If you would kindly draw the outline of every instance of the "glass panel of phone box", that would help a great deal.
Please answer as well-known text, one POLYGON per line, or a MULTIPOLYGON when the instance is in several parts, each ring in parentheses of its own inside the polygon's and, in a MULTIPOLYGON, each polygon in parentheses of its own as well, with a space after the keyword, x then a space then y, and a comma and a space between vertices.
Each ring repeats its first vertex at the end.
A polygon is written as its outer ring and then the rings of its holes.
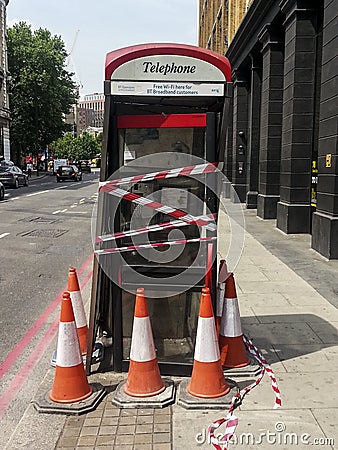
MULTIPOLYGON (((160 297, 156 298, 156 292, 150 292, 151 286, 145 292, 152 296, 148 300, 148 305, 158 360, 178 362, 192 362, 200 295, 200 290, 187 290, 178 294, 170 286, 170 276, 182 272, 198 258, 197 265, 204 271, 206 259, 206 244, 197 242, 172 248, 169 257, 165 257, 168 247, 123 253, 125 264, 150 275, 164 278, 160 297), (154 252, 163 252, 163 257, 154 257, 154 252), (178 255, 172 259, 172 249, 178 255)), ((145 129, 119 129, 119 154, 123 156, 124 176, 146 173, 181 167, 180 154, 194 155, 203 158, 205 146, 205 128, 149 128, 145 129), (155 154, 161 152, 172 152, 178 156, 172 155, 168 158, 156 156, 151 162, 151 166, 146 166, 142 160, 138 161, 141 157, 155 154)), ((141 196, 149 197, 155 201, 184 211, 195 216, 205 214, 205 189, 203 175, 199 181, 188 177, 180 177, 133 184, 130 191, 141 196)), ((121 231, 134 229, 175 220, 176 219, 146 207, 142 207, 127 201, 122 201, 120 205, 121 219, 121 231)), ((135 296, 124 289, 122 293, 123 341, 123 358, 128 360, 130 349, 132 324, 135 296)), ((189 225, 175 230, 163 230, 149 233, 149 242, 165 242, 169 240, 198 238, 201 232, 195 225, 189 225)), ((141 235, 125 240, 119 245, 136 245, 148 242, 147 235, 141 235)), ((124 281, 122 269, 122 286, 124 281)), ((194 164, 193 159, 190 165, 194 164)))

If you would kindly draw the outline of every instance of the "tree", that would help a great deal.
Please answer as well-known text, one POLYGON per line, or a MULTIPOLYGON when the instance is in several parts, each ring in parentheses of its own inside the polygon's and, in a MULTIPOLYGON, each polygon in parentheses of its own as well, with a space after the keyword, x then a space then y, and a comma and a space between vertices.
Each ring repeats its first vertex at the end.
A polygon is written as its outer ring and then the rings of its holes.
POLYGON ((7 43, 8 49, 8 65, 11 78, 10 103, 12 117, 11 132, 11 145, 14 160, 19 161, 20 156, 30 152, 36 155, 50 143, 62 136, 64 132, 69 131, 69 127, 64 120, 64 115, 68 113, 72 104, 76 102, 78 95, 75 83, 72 79, 72 74, 67 72, 65 66, 67 55, 64 43, 60 36, 54 36, 46 29, 39 29, 32 32, 31 25, 21 22, 8 29, 7 43))
POLYGON ((98 152, 100 148, 95 137, 86 132, 84 132, 81 136, 74 138, 70 133, 66 133, 64 137, 59 139, 52 143, 51 148, 54 155, 59 158, 66 158, 73 161, 78 161, 84 159, 90 159, 94 157, 98 152))
POLYGON ((81 155, 82 155, 80 159, 89 159, 95 156, 100 150, 100 148, 97 141, 95 137, 87 132, 83 132, 81 136, 80 135, 81 145, 81 155))
POLYGON ((51 144, 51 150, 54 156, 54 157, 71 159, 71 156, 73 152, 74 143, 74 139, 71 133, 67 133, 63 136, 65 137, 60 138, 51 144))
POLYGON ((97 136, 96 135, 96 140, 98 144, 100 151, 101 152, 102 143, 103 139, 103 132, 99 132, 97 136))

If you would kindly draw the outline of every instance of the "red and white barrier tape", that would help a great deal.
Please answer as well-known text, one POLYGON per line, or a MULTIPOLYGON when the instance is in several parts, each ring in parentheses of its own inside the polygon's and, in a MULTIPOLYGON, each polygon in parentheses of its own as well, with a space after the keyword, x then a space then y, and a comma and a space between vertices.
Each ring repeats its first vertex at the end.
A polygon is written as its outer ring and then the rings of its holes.
POLYGON ((207 241, 211 241, 216 239, 216 237, 206 237, 204 238, 200 238, 184 239, 171 241, 152 243, 136 245, 132 245, 123 247, 116 247, 107 249, 97 250, 96 249, 94 253, 100 256, 100 255, 116 253, 149 248, 162 247, 176 245, 180 245, 189 243, 193 243, 207 241))
POLYGON ((252 341, 243 334, 243 339, 245 344, 250 352, 256 359, 259 363, 259 364, 263 366, 269 377, 271 381, 272 387, 275 394, 275 400, 274 409, 281 407, 281 396, 274 373, 272 369, 264 357, 259 349, 255 347, 252 341))
MULTIPOLYGON (((168 229, 177 228, 190 225, 189 223, 179 220, 168 222, 146 226, 141 228, 108 234, 99 236, 96 239, 96 243, 99 243, 122 238, 134 236, 151 232, 159 231, 168 229)), ((207 217, 216 218, 217 214, 211 214, 207 217)), ((196 219, 200 219, 199 215, 196 219)))
POLYGON ((227 445, 231 438, 234 434, 238 423, 238 418, 233 413, 235 407, 241 403, 247 393, 249 393, 253 388, 259 384, 263 377, 265 372, 267 372, 271 380, 272 388, 275 393, 275 398, 274 409, 281 407, 281 396, 274 373, 259 349, 257 348, 249 338, 243 335, 243 340, 250 353, 255 357, 261 368, 261 372, 254 382, 239 392, 232 398, 228 414, 225 418, 222 418, 212 423, 208 428, 208 434, 211 444, 218 450, 227 450, 227 445), (215 437, 215 430, 221 426, 226 421, 225 432, 221 440, 215 437))
POLYGON ((112 240, 144 234, 150 232, 159 231, 167 229, 176 228, 186 226, 190 225, 189 224, 180 220, 174 220, 176 221, 161 223, 163 224, 157 224, 151 225, 133 230, 121 231, 123 232, 117 232, 113 234, 108 234, 99 236, 95 239, 97 243, 104 242, 112 240))
POLYGON ((112 186, 109 193, 121 199, 124 199, 137 204, 147 207, 156 211, 161 212, 168 215, 181 220, 189 224, 195 224, 199 226, 204 226, 211 231, 215 231, 217 228, 216 224, 211 222, 214 222, 214 218, 206 215, 195 217, 181 210, 173 208, 134 193, 129 192, 119 188, 112 186))
POLYGON ((185 167, 178 168, 139 175, 101 182, 99 184, 99 190, 103 190, 104 192, 108 192, 116 186, 119 186, 125 184, 131 184, 156 180, 161 179, 165 179, 184 176, 212 173, 218 170, 218 167, 222 165, 222 163, 205 163, 207 164, 202 164, 185 167))

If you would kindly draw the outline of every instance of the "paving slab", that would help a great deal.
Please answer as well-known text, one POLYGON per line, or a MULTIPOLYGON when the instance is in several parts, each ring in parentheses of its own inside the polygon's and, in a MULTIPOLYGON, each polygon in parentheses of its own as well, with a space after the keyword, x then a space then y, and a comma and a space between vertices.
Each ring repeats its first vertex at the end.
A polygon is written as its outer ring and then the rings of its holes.
MULTIPOLYGON (((271 270, 273 267, 273 270, 282 272, 283 274, 288 273, 292 276, 294 276, 294 272, 288 267, 289 266, 277 258, 271 253, 263 246, 261 247, 266 250, 261 252, 263 254, 251 256, 253 255, 248 256, 248 260, 252 263, 251 264, 265 271, 271 270)), ((244 255, 246 255, 246 250, 244 250, 244 255)), ((239 265, 240 268, 240 262, 239 265)), ((257 244, 260 245, 262 244, 257 244)))
POLYGON ((321 306, 326 307, 327 305, 327 300, 321 295, 315 291, 313 289, 313 292, 309 295, 305 295, 299 294, 295 296, 295 295, 288 293, 282 293, 283 297, 285 297, 289 304, 303 307, 306 306, 312 306, 319 307, 321 306))
POLYGON ((177 405, 173 405, 173 450, 186 449, 208 449, 212 448, 206 440, 207 434, 207 427, 214 421, 224 416, 228 412, 225 410, 199 411, 187 410, 177 405))
POLYGON ((333 440, 332 448, 338 449, 338 426, 337 428, 338 420, 338 408, 323 408, 321 409, 312 409, 311 411, 313 415, 316 419, 319 425, 322 429, 328 439, 333 440))
MULTIPOLYGON (((282 398, 282 406, 283 410, 292 409, 332 408, 337 408, 337 390, 335 389, 338 372, 324 372, 302 373, 276 373, 278 386, 280 390, 282 398)), ((274 396, 271 387, 271 383, 266 375, 260 384, 254 389, 250 393, 245 399, 241 408, 243 410, 255 410, 272 409, 274 400, 274 396)))
POLYGON ((311 327, 316 333, 324 343, 336 345, 338 342, 338 321, 336 322, 331 322, 330 327, 323 323, 315 322, 309 324, 311 327))
POLYGON ((257 268, 253 268, 247 265, 247 269, 246 269, 241 266, 237 268, 236 273, 236 281, 240 282, 243 281, 253 281, 257 282, 260 281, 265 282, 269 281, 269 278, 265 275, 263 271, 262 271, 257 268))
POLYGON ((290 303, 286 297, 281 293, 276 292, 274 293, 260 293, 259 295, 247 294, 244 293, 239 296, 238 297, 240 309, 244 306, 251 307, 263 307, 267 306, 277 308, 283 307, 290 308, 290 303))
POLYGON ((292 279, 284 281, 270 281, 262 282, 256 281, 242 280, 237 283, 243 293, 251 294, 270 293, 280 292, 281 293, 286 293, 292 295, 306 295, 311 296, 313 291, 311 287, 305 282, 303 280, 299 282, 293 277, 292 279))
POLYGON ((310 372, 308 373, 327 371, 336 371, 337 369, 338 346, 335 347, 335 350, 325 344, 296 344, 294 345, 274 345, 275 349, 287 372, 310 372))
MULTIPOLYGON (((281 409, 269 411, 240 411, 236 412, 239 422, 231 449, 246 449, 255 450, 259 449, 268 450, 290 450, 293 448, 305 450, 312 447, 312 443, 317 439, 322 439, 326 437, 325 434, 309 410, 288 410, 281 409)), ((324 450, 324 446, 316 447, 324 450)))
MULTIPOLYGON (((259 323, 259 322, 255 315, 254 311, 251 306, 241 304, 243 305, 239 305, 241 319, 244 317, 248 318, 247 319, 248 321, 251 317, 253 323, 259 323)), ((238 296, 238 293, 237 294, 238 296)))
MULTIPOLYGON (((266 450, 274 448, 289 450, 294 447, 304 449, 308 448, 317 439, 323 439, 327 437, 325 432, 321 428, 316 419, 309 410, 290 410, 256 411, 254 412, 250 411, 236 410, 235 415, 238 417, 239 421, 236 433, 232 440, 231 449, 253 449, 262 448, 266 450)), ((220 410, 213 413, 203 413, 195 414, 193 417, 174 408, 173 421, 174 432, 173 435, 173 448, 178 450, 183 448, 196 449, 208 449, 212 448, 208 434, 208 426, 216 420, 224 417, 225 411, 220 410)), ((214 431, 216 436, 222 437, 226 427, 223 425, 214 431)))
POLYGON ((18 424, 13 424, 13 428, 9 431, 13 434, 6 446, 6 450, 20 450, 18 449, 33 450, 54 449, 59 436, 64 428, 66 419, 65 416, 54 416, 52 421, 49 414, 39 414, 36 410, 33 405, 30 405, 26 411, 18 424))
POLYGON ((246 324, 254 323, 258 324, 260 323, 254 312, 252 308, 247 306, 239 306, 240 312, 241 322, 242 326, 246 324))
POLYGON ((288 307, 281 307, 277 309, 266 305, 266 307, 252 307, 254 314, 259 317, 262 323, 269 321, 272 316, 275 322, 282 322, 287 320, 292 322, 305 321, 309 323, 317 322, 322 323, 327 323, 332 328, 331 322, 333 323, 338 322, 338 310, 333 306, 327 303, 326 306, 319 307, 315 306, 307 306, 291 305, 288 307))
POLYGON ((282 282, 291 281, 296 281, 295 278, 295 273, 285 266, 286 267, 275 268, 275 264, 274 263, 269 267, 261 267, 260 270, 269 281, 284 281, 282 282))
MULTIPOLYGON (((292 315, 288 316, 284 316, 284 320, 278 321, 274 319, 274 316, 267 318, 266 323, 260 323, 258 324, 254 323, 246 325, 246 330, 252 339, 257 342, 275 344, 296 344, 323 343, 310 326, 306 323, 300 321, 292 320, 292 315)), ((257 316, 260 321, 266 317, 268 316, 257 316)), ((265 348, 265 345, 259 344, 264 348, 265 348)))

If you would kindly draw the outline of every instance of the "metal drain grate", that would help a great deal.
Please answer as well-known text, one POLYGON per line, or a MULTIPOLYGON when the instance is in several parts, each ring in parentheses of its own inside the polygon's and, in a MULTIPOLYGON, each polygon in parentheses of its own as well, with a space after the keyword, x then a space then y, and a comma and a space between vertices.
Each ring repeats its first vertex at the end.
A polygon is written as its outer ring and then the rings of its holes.
POLYGON ((37 216, 33 216, 35 217, 31 217, 20 219, 18 220, 20 221, 32 223, 46 224, 45 223, 51 224, 61 221, 58 219, 45 217, 37 216))
POLYGON ((97 203, 97 200, 92 199, 88 198, 81 202, 79 202, 79 205, 91 205, 97 203))
POLYGON ((32 230, 28 232, 22 233, 21 236, 25 236, 43 238, 57 238, 68 232, 70 230, 54 229, 35 229, 37 230, 32 230))

